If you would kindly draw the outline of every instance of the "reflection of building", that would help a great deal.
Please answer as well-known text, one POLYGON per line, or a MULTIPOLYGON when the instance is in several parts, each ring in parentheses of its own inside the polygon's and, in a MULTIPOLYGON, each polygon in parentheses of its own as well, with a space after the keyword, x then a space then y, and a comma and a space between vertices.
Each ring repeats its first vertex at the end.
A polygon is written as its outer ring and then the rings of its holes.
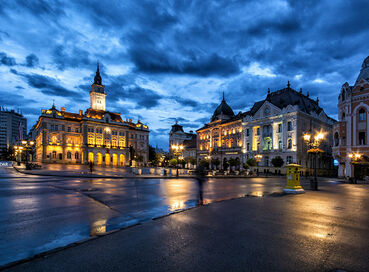
POLYGON ((90 93, 91 107, 83 113, 81 109, 78 113, 67 112, 63 106, 60 111, 53 105, 51 109, 43 111, 32 131, 32 135, 36 143, 36 157, 38 161, 54 163, 80 163, 87 164, 90 160, 99 165, 115 165, 124 166, 129 164, 130 160, 142 160, 145 164, 148 159, 148 154, 149 132, 148 127, 139 121, 135 124, 130 120, 123 121, 119 113, 110 112, 105 110, 105 96, 106 98, 105 86, 103 85, 98 67, 90 93), (129 152, 130 146, 133 152, 129 152), (131 158, 134 152, 135 157, 131 158))
POLYGON ((240 161, 242 157, 242 114, 235 115, 232 109, 226 102, 223 93, 223 98, 220 104, 216 109, 209 123, 206 124, 201 128, 197 130, 197 158, 198 162, 203 159, 209 156, 213 159, 218 159, 220 162, 220 167, 223 168, 226 161, 227 161, 231 158, 238 158, 240 161))
POLYGON ((249 158, 253 158, 257 155, 262 155, 260 166, 271 166, 271 160, 277 156, 282 157, 285 163, 293 162, 298 163, 305 167, 312 167, 307 154, 307 150, 302 137, 305 132, 323 131, 327 133, 326 138, 321 147, 327 152, 319 161, 319 167, 331 167, 330 152, 331 131, 334 120, 327 116, 319 105, 318 100, 314 101, 306 95, 291 89, 289 82, 287 88, 272 93, 268 92, 266 99, 255 103, 250 111, 234 115, 233 111, 225 101, 224 96, 221 103, 216 109, 210 122, 197 131, 198 135, 198 142, 197 147, 198 161, 209 155, 213 159, 218 158, 221 162, 221 167, 224 167, 224 163, 231 158, 238 159, 241 164, 249 158))
POLYGON ((193 133, 193 131, 191 131, 188 133, 184 132, 183 127, 176 122, 173 126, 172 124, 172 128, 169 134, 169 150, 172 145, 180 145, 186 140, 190 140, 196 138, 196 134, 193 133))
POLYGON ((4 151, 11 146, 17 143, 19 140, 23 140, 25 138, 27 129, 27 120, 22 114, 18 113, 13 110, 6 110, 0 108, 0 152, 4 151))
POLYGON ((301 90, 298 92, 291 88, 289 82, 286 88, 273 92, 268 91, 267 97, 263 100, 255 103, 249 112, 244 113, 243 124, 244 139, 243 150, 245 158, 254 157, 258 154, 262 156, 260 166, 272 166, 271 161, 275 156, 281 156, 285 163, 298 163, 303 167, 312 168, 312 159, 307 156, 307 148, 303 139, 303 135, 308 132, 314 134, 319 131, 325 132, 325 139, 320 146, 325 152, 318 161, 318 168, 331 168, 332 164, 331 155, 331 131, 334 120, 327 116, 324 111, 319 105, 319 99, 313 100, 309 98, 309 94, 304 95, 301 90))
POLYGON ((333 132, 333 139, 334 143, 333 148, 333 157, 339 161, 339 166, 338 175, 351 177, 358 176, 369 175, 368 170, 369 148, 368 140, 369 128, 368 118, 369 106, 369 56, 364 61, 360 73, 353 87, 346 82, 342 87, 338 100, 338 115, 339 121, 334 125, 333 132), (353 164, 352 163, 355 158, 350 158, 352 153, 361 155, 361 158, 353 164))

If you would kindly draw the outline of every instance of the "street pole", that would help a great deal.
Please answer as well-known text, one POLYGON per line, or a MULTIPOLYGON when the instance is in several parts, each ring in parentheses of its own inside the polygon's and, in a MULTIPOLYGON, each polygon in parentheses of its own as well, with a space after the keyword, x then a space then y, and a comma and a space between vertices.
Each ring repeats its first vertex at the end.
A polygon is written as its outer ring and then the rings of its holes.
POLYGON ((313 188, 311 189, 315 190, 318 190, 317 173, 317 155, 319 154, 315 153, 315 157, 314 170, 314 179, 313 188))

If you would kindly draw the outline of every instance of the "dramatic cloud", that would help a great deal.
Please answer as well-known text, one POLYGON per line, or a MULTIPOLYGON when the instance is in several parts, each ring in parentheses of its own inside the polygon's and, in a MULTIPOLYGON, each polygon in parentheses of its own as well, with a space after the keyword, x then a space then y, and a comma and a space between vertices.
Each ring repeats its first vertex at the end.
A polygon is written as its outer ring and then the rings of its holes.
POLYGON ((12 66, 16 65, 16 62, 14 58, 12 57, 8 57, 6 53, 0 52, 0 64, 8 66, 12 66))
POLYGON ((31 54, 26 57, 26 66, 29 67, 33 67, 38 66, 39 62, 39 58, 34 54, 31 54))
POLYGON ((281 0, 257 1, 225 1, 195 0, 191 1, 113 0, 108 2, 88 0, 64 1, 59 0, 39 1, 14 0, 0 2, 0 79, 2 83, 0 94, 0 104, 10 108, 23 108, 30 124, 36 120, 40 109, 49 106, 52 99, 57 99, 56 104, 72 111, 89 107, 89 93, 98 60, 107 95, 107 110, 121 112, 125 118, 140 119, 151 128, 151 144, 168 148, 168 132, 176 119, 186 131, 198 128, 208 121, 220 101, 223 90, 227 101, 235 113, 248 110, 254 102, 265 98, 269 87, 271 91, 284 88, 289 80, 294 89, 309 93, 314 100, 319 96, 320 104, 330 116, 336 117, 338 91, 344 82, 354 83, 364 58, 369 55, 367 43, 369 36, 369 6, 367 0, 346 1, 342 0, 303 1, 281 0), (7 99, 8 94, 17 94, 16 99, 7 99))

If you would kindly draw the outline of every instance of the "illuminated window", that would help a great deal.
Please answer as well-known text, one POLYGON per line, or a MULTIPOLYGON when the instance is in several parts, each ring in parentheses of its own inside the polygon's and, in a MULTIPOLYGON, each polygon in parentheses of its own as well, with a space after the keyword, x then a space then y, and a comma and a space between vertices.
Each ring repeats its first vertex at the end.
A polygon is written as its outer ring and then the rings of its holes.
POLYGON ((67 153, 67 159, 71 159, 71 152, 69 150, 67 153))
POLYGON ((292 149, 292 139, 288 139, 287 146, 288 149, 292 149))
POLYGON ((57 155, 56 151, 53 151, 52 154, 52 158, 55 159, 56 159, 56 153, 57 155))
POLYGON ((79 153, 77 151, 75 154, 75 159, 78 160, 79 158, 79 153))

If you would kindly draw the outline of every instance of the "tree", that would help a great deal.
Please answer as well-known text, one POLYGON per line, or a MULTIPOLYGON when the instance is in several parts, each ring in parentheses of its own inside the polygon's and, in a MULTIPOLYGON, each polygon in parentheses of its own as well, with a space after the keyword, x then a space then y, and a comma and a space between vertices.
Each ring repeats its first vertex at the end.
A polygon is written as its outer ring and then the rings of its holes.
POLYGON ((178 163, 177 159, 174 158, 170 160, 170 166, 175 167, 178 163))
POLYGON ((182 168, 185 168, 186 161, 184 159, 180 159, 179 158, 178 163, 181 164, 182 168))
POLYGON ((284 163, 284 160, 279 156, 274 157, 271 161, 272 165, 275 167, 282 167, 284 163))
POLYGON ((202 159, 199 163, 199 165, 201 168, 208 169, 209 167, 209 160, 205 159, 202 159))
POLYGON ((149 146, 149 161, 151 162, 155 162, 157 158, 156 155, 156 153, 155 148, 150 145, 149 146))
POLYGON ((252 167, 257 165, 256 160, 253 158, 249 158, 246 162, 248 165, 252 167))
POLYGON ((196 158, 192 157, 188 157, 185 159, 186 163, 193 165, 193 166, 196 165, 196 158))
POLYGON ((244 163, 243 166, 244 169, 249 169, 251 167, 246 163, 244 163))
POLYGON ((214 166, 215 164, 215 166, 217 169, 220 164, 220 160, 217 158, 213 159, 212 158, 211 162, 214 166))

